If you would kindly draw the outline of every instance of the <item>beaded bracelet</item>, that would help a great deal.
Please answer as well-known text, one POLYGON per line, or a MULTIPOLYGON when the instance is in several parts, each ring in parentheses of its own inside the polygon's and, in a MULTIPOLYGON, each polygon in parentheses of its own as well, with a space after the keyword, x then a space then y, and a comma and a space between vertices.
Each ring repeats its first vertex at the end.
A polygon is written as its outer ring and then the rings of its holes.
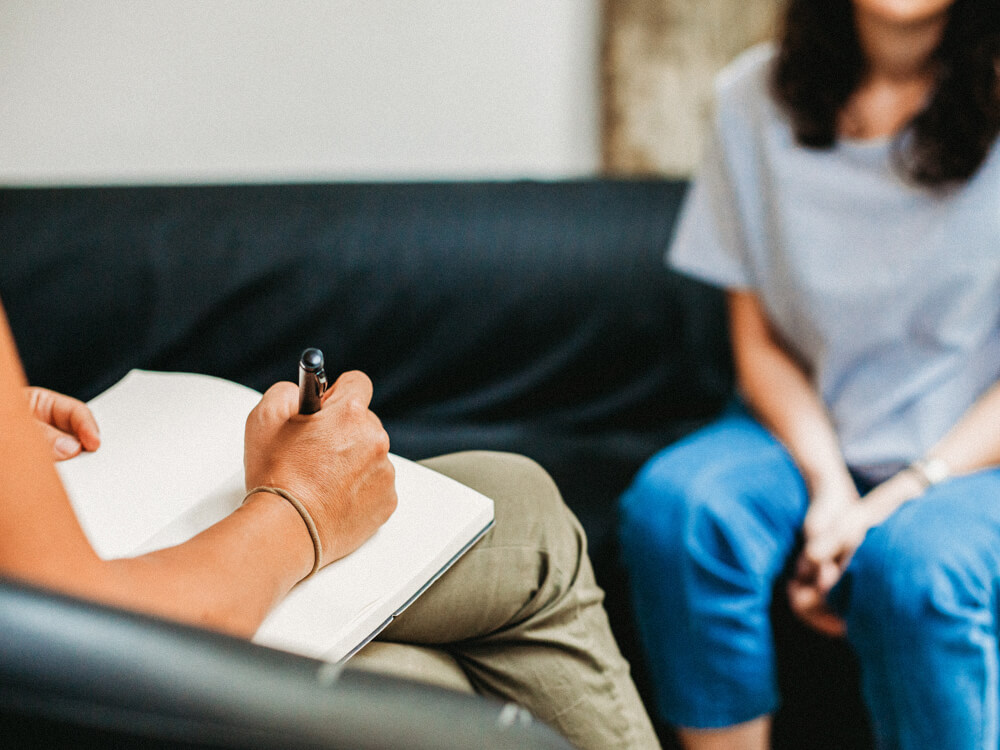
POLYGON ((277 487, 259 486, 247 492, 243 500, 244 504, 251 495, 260 492, 264 492, 278 495, 290 503, 299 514, 306 526, 313 544, 314 552, 314 566, 306 578, 312 577, 322 566, 323 553, 321 541, 317 527, 307 508, 296 498, 285 490, 277 487))

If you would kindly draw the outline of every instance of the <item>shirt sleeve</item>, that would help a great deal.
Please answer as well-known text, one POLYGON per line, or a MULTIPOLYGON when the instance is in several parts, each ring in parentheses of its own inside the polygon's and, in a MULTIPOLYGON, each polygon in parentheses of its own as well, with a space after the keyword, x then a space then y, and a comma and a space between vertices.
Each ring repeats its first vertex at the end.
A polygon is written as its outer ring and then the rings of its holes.
POLYGON ((668 266, 717 286, 728 288, 753 288, 746 231, 741 218, 738 194, 732 172, 729 166, 720 123, 716 123, 701 166, 681 213, 678 228, 667 256, 668 266))

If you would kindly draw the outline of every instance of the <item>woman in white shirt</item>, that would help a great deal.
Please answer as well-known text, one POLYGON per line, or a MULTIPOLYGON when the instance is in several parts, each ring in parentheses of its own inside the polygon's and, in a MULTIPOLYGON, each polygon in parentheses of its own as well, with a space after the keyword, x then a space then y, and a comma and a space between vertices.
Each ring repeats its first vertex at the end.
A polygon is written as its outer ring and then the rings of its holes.
POLYGON ((643 643, 651 666, 659 718, 676 726, 686 747, 766 748, 777 699, 769 608, 774 585, 790 570, 786 589, 793 611, 821 632, 847 635, 861 662, 863 692, 881 745, 894 748, 996 748, 1000 742, 997 612, 1000 601, 1000 178, 1000 4, 993 0, 795 0, 788 5, 780 44, 750 50, 720 76, 711 146, 688 201, 669 258, 675 267, 726 289, 740 402, 717 422, 651 459, 623 498, 621 532, 643 643))

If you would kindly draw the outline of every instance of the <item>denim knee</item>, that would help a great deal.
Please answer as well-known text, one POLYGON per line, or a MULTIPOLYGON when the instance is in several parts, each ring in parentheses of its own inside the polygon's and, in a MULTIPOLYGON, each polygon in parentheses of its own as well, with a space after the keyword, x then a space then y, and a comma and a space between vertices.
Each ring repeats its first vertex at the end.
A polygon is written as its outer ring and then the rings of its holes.
POLYGON ((794 544, 807 504, 804 485, 790 457, 779 443, 748 416, 726 417, 685 441, 661 452, 646 464, 620 502, 620 535, 629 567, 660 566, 661 579, 673 572, 673 585, 691 584, 692 569, 735 582, 734 577, 745 577, 744 585, 764 586, 777 574, 794 544))
POLYGON ((684 489, 675 482, 669 471, 663 471, 664 467, 657 460, 639 475, 621 498, 619 515, 620 535, 628 566, 637 568, 655 565, 665 579, 673 580, 672 576, 661 568, 663 564, 676 558, 684 552, 684 544, 682 536, 679 532, 683 525, 681 521, 687 501, 684 489))
POLYGON ((997 747, 998 705, 996 594, 1000 572, 1000 511, 994 499, 1000 495, 1000 472, 995 471, 949 481, 897 510, 886 522, 870 531, 856 553, 832 597, 846 617, 850 641, 861 663, 862 689, 877 734, 885 747, 910 748, 941 747, 997 747))
POLYGON ((643 469, 623 497, 620 505, 621 543, 632 589, 638 627, 655 687, 657 712, 662 719, 677 726, 705 728, 733 725, 773 711, 777 700, 768 609, 772 585, 792 550, 806 507, 804 486, 785 450, 755 423, 745 420, 725 420, 654 457, 643 469))
POLYGON ((966 613, 988 605, 992 597, 992 581, 997 572, 989 570, 973 540, 964 537, 960 526, 950 522, 947 513, 929 512, 916 501, 901 508, 884 523, 870 531, 854 555, 837 595, 849 613, 849 620, 869 632, 873 629, 888 629, 896 642, 923 638, 922 633, 939 617, 962 617, 966 613))

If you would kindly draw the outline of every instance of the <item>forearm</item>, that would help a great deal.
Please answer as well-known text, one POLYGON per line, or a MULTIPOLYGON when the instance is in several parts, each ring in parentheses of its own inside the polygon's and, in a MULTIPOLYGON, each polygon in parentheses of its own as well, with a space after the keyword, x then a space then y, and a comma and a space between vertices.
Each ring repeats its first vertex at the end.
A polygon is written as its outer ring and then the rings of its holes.
POLYGON ((965 474, 985 468, 1000 465, 1000 381, 983 394, 951 429, 929 452, 926 458, 943 460, 953 474, 965 474))
POLYGON ((35 560, 34 564, 9 566, 6 572, 27 581, 79 597, 249 638, 273 606, 300 580, 310 572, 314 551, 304 523, 292 506, 276 495, 255 495, 246 505, 183 544, 139 556, 105 561, 96 557, 84 538, 70 538, 60 554, 20 556, 20 560, 35 560))
POLYGON ((742 395, 758 417, 788 449, 810 487, 840 478, 846 472, 834 431, 823 406, 802 373, 782 352, 759 350, 747 356, 738 368, 738 382, 742 395))
MULTIPOLYGON (((942 461, 950 475, 961 475, 1000 464, 1000 382, 980 397, 964 415, 927 454, 923 459, 942 461)), ((881 523, 904 503, 921 495, 927 488, 927 478, 909 467, 879 485, 866 496, 866 505, 873 524, 881 523)))
POLYGON ((268 613, 312 569, 313 547, 304 523, 293 507, 279 496, 258 494, 229 516, 185 543, 137 557, 107 561, 105 580, 107 600, 136 610, 246 637, 252 636, 268 613))
POLYGON ((780 344, 768 326, 758 303, 750 294, 734 293, 730 295, 730 317, 732 324, 732 340, 738 387, 743 397, 758 418, 786 447, 802 474, 812 495, 820 494, 824 489, 839 490, 853 485, 842 455, 836 433, 820 397, 800 365, 780 344))

